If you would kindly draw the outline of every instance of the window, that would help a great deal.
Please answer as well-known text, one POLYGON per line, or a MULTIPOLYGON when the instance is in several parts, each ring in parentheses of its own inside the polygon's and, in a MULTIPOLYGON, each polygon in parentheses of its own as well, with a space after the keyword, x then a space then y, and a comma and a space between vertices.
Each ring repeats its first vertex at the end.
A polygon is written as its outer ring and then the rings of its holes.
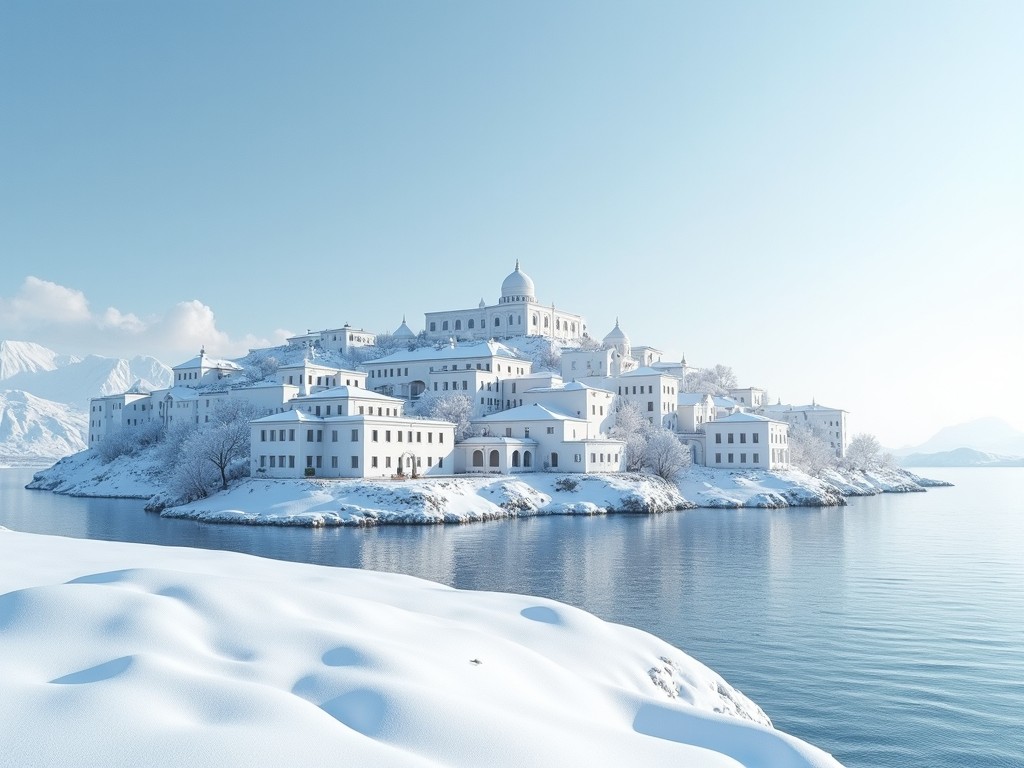
POLYGON ((432 331, 432 332, 436 331, 436 324, 435 322, 431 322, 430 325, 430 331, 432 331))
POLYGON ((385 434, 385 442, 391 442, 391 431, 386 429, 385 434))
POLYGON ((391 468, 392 464, 392 459, 390 456, 386 457, 385 458, 385 468, 391 468))
POLYGON ((740 456, 740 463, 746 463, 747 454, 745 453, 741 453, 740 456))
POLYGON ((752 442, 756 444, 757 443, 759 443, 759 434, 755 432, 755 433, 752 434, 752 442))
POLYGON ((442 330, 448 330, 449 326, 449 324, 447 320, 446 320, 442 322, 442 330))
POLYGON ((276 456, 272 455, 269 457, 270 461, 270 467, 275 469, 276 465, 276 456))
POLYGON ((727 441, 730 445, 734 443, 734 434, 732 433, 728 433, 727 440, 727 441))
POLYGON ((262 442, 266 442, 266 431, 264 428, 260 433, 260 441, 262 442))
POLYGON ((722 437, 721 433, 716 433, 715 436, 715 443, 720 444, 722 443, 721 437, 722 437))
POLYGON ((359 429, 351 429, 351 442, 358 442, 359 438, 359 429))
POLYGON ((549 434, 554 434, 556 429, 552 426, 548 426, 546 429, 546 433, 549 434))
POLYGON ((512 437, 512 428, 510 427, 506 427, 505 432, 505 436, 508 437, 512 437))
POLYGON ((314 430, 311 429, 307 430, 307 436, 306 441, 309 442, 313 442, 313 431, 314 430))
POLYGON ((374 442, 378 442, 378 430, 372 430, 372 441, 374 442))
POLYGON ((374 456, 372 457, 371 458, 371 467, 376 469, 377 467, 378 469, 378 457, 374 456))
POLYGON ((338 440, 338 431, 336 430, 332 430, 332 442, 337 442, 338 440))
POLYGON ((592 452, 591 455, 591 463, 596 462, 596 453, 592 452))
POLYGON ((728 457, 728 463, 734 463, 734 454, 729 452, 728 457))
POLYGON ((338 457, 336 456, 332 456, 331 459, 331 466, 334 470, 338 468, 338 457))
POLYGON ((316 442, 322 442, 323 440, 323 430, 317 430, 316 435, 316 442))
POLYGON ((359 457, 357 456, 352 456, 351 459, 351 468, 356 469, 360 468, 359 467, 359 457))
POLYGON ((647 405, 647 410, 652 413, 654 409, 653 406, 654 405, 653 401, 649 401, 647 405))
POLYGON ((747 437, 746 433, 740 433, 739 438, 740 436, 740 443, 745 445, 746 441, 746 437, 747 437))
POLYGON ((755 463, 755 464, 759 463, 759 453, 754 453, 752 459, 753 457, 753 463, 755 463))

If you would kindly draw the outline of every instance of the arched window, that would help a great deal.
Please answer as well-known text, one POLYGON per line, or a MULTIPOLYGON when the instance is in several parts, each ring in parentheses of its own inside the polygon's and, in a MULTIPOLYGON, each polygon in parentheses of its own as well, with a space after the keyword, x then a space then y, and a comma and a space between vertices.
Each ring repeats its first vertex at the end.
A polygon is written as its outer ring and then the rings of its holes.
POLYGON ((494 320, 494 326, 500 326, 500 319, 499 317, 495 317, 494 320))
POLYGON ((491 450, 489 457, 489 466, 495 468, 499 467, 499 452, 496 450, 491 450))
POLYGON ((518 450, 515 450, 512 455, 512 467, 520 467, 520 454, 518 450))
POLYGON ((469 319, 468 322, 468 329, 474 329, 475 325, 475 323, 474 319, 469 319))
POLYGON ((548 328, 549 326, 549 319, 546 315, 544 318, 544 323, 543 321, 544 328, 548 328))
POLYGON ((446 320, 442 322, 442 330, 448 330, 449 328, 449 322, 446 320))
POLYGON ((532 466, 532 453, 529 451, 524 451, 523 458, 523 467, 528 468, 532 466))
POLYGON ((538 325, 538 318, 536 314, 531 314, 531 319, 533 327, 538 325))
POLYGON ((456 319, 454 326, 454 330, 458 331, 462 329, 462 325, 461 320, 456 319))
POLYGON ((472 463, 472 467, 484 467, 484 456, 482 450, 476 450, 473 452, 472 463))
POLYGON ((508 320, 508 325, 510 326, 514 324, 514 319, 513 315, 509 315, 508 320))
POLYGON ((561 329, 561 325, 560 321, 561 320, 556 318, 555 324, 555 328, 556 330, 560 330, 561 329))

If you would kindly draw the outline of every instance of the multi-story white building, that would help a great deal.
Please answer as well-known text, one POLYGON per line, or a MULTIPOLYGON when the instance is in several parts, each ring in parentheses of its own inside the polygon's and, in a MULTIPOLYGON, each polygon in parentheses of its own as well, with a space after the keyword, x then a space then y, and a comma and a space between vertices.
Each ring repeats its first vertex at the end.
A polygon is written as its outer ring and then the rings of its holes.
POLYGON ((838 458, 844 458, 849 442, 847 423, 847 414, 845 410, 822 406, 813 401, 812 404, 796 406, 778 403, 764 407, 763 412, 769 417, 787 422, 794 428, 805 427, 818 437, 828 444, 838 458))
POLYGON ((577 473, 622 471, 624 443, 591 434, 596 431, 590 420, 537 404, 532 403, 474 419, 471 424, 479 434, 456 445, 455 461, 456 471, 470 473, 500 473, 542 471, 553 471, 577 473))
POLYGON ((410 401, 418 399, 425 391, 440 393, 457 391, 469 395, 482 412, 501 409, 503 401, 501 387, 502 380, 531 375, 533 362, 523 358, 505 345, 491 340, 477 343, 451 343, 438 347, 422 347, 411 350, 401 350, 381 358, 363 363, 367 373, 366 386, 375 391, 410 401))
POLYGON ((291 347, 315 348, 333 351, 347 356, 354 350, 374 345, 376 341, 376 334, 362 329, 356 329, 346 323, 343 327, 339 328, 316 331, 307 331, 307 333, 289 337, 285 342, 291 347))
POLYGON ((747 387, 743 388, 735 388, 728 390, 728 397, 737 403, 742 410, 756 410, 762 408, 765 404, 765 390, 754 387, 747 387))
POLYGON ((366 387, 367 373, 360 371, 355 371, 321 364, 306 360, 302 362, 279 366, 273 378, 280 382, 298 386, 300 394, 308 394, 321 389, 343 386, 366 387))
POLYGON ((520 336, 540 336, 569 343, 581 340, 586 330, 583 316, 540 304, 537 299, 533 280, 521 270, 517 259, 514 271, 506 277, 501 286, 501 295, 496 305, 487 305, 482 298, 476 308, 425 313, 425 329, 427 338, 437 340, 482 340, 520 336))
POLYGON ((454 470, 455 425, 449 422, 404 417, 404 401, 360 388, 342 386, 292 400, 293 409, 250 421, 250 473, 256 477, 291 478, 310 476, 341 478, 407 476, 451 474, 454 470))
POLYGON ((706 453, 705 466, 722 469, 775 469, 787 466, 789 461, 788 426, 785 422, 779 421, 757 414, 745 412, 738 412, 704 424, 706 453))

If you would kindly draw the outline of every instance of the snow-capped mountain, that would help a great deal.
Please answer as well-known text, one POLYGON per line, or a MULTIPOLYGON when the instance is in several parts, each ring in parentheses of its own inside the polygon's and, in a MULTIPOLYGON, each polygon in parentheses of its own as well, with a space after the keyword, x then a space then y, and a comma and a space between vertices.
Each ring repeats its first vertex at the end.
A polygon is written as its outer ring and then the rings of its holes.
POLYGON ((85 439, 88 419, 86 411, 72 408, 66 404, 49 401, 25 392, 14 390, 0 391, 0 459, 7 463, 29 463, 47 461, 83 450, 86 446, 85 439))
POLYGON ((0 344, 0 380, 5 380, 22 373, 31 373, 51 371, 68 364, 77 362, 77 358, 59 354, 54 351, 33 342, 2 340, 0 344))
POLYGON ((138 382, 142 388, 152 390, 170 386, 173 376, 171 369, 153 357, 143 356, 128 360, 89 355, 83 358, 61 354, 35 343, 20 341, 0 341, 0 378, 4 390, 0 396, 0 459, 9 463, 13 461, 27 462, 56 459, 86 448, 88 400, 93 397, 124 392, 138 382))
POLYGON ((173 377, 170 368, 152 357, 138 357, 128 360, 91 355, 50 370, 24 371, 12 376, 3 383, 6 388, 22 390, 52 401, 71 404, 80 409, 87 409, 89 398, 124 392, 137 382, 146 390, 158 389, 170 386, 173 377))

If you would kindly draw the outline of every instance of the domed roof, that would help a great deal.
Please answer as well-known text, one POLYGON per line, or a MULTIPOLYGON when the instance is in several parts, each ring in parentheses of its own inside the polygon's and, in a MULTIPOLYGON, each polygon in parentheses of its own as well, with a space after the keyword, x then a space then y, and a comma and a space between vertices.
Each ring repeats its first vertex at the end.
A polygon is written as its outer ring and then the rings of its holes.
POLYGON ((614 345, 623 342, 629 345, 629 338, 620 328, 618 319, 616 319, 615 327, 604 337, 603 342, 608 345, 614 345))
POLYGON ((394 338, 401 339, 410 339, 415 338, 416 335, 408 326, 404 317, 400 326, 396 329, 392 335, 394 338))
POLYGON ((503 299, 507 299, 508 297, 519 296, 534 298, 534 284, 531 278, 520 270, 519 262, 517 259, 514 271, 505 278, 502 284, 501 295, 503 299))

